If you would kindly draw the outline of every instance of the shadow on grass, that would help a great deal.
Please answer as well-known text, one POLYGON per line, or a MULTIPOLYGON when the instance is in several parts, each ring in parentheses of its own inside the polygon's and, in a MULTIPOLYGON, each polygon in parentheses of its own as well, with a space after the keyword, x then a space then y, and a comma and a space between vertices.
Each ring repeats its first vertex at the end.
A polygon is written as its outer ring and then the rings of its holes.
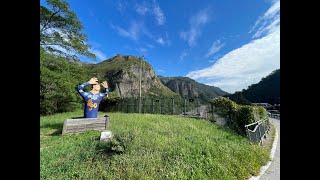
POLYGON ((64 123, 56 123, 54 124, 46 124, 39 127, 42 128, 46 128, 50 129, 55 130, 55 131, 47 135, 52 136, 58 136, 62 134, 63 124, 64 123))
POLYGON ((120 152, 116 152, 118 151, 113 150, 112 145, 113 147, 113 143, 110 141, 106 142, 99 142, 96 146, 95 148, 97 155, 105 157, 108 157, 119 154, 123 154, 120 152))
MULTIPOLYGON (((42 128, 46 128, 56 130, 52 133, 48 134, 50 136, 60 136, 62 133, 63 127, 63 123, 56 123, 54 124, 46 124, 39 127, 42 128)), ((72 117, 69 119, 79 119, 84 117, 82 116, 80 117, 72 117)))

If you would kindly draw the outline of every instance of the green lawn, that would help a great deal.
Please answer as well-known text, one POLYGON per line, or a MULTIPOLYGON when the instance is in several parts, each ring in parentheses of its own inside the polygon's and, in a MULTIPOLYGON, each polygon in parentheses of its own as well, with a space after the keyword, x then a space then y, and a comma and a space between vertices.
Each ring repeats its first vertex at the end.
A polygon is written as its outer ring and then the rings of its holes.
POLYGON ((269 159, 269 154, 268 150, 263 150, 261 146, 251 144, 247 139, 236 134, 231 131, 223 129, 212 123, 205 121, 168 115, 108 113, 111 119, 109 128, 118 139, 123 142, 125 149, 124 153, 117 153, 112 145, 101 144, 99 141, 100 132, 92 131, 74 135, 67 135, 61 136, 63 122, 66 118, 81 116, 83 111, 79 111, 52 115, 41 117, 40 128, 40 171, 41 179, 245 179, 258 173, 261 166, 265 164, 269 159))

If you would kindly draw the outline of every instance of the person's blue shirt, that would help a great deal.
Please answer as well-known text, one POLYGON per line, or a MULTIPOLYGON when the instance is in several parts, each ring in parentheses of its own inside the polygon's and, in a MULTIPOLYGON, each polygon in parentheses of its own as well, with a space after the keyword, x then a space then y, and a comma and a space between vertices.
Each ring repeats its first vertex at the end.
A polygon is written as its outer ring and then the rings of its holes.
POLYGON ((90 92, 84 92, 83 90, 86 86, 90 85, 89 82, 85 82, 77 87, 77 90, 83 98, 85 102, 84 113, 84 118, 97 118, 98 110, 100 102, 104 96, 108 95, 108 88, 105 88, 105 92, 104 93, 100 93, 94 94, 90 92))

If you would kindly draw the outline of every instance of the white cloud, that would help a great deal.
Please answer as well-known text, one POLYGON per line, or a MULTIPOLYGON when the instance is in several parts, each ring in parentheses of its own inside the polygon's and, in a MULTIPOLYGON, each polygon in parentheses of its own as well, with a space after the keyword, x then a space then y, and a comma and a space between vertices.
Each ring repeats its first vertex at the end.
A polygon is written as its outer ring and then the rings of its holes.
POLYGON ((165 43, 166 42, 162 39, 164 38, 158 38, 157 41, 159 44, 164 45, 165 43))
POLYGON ((219 54, 214 55, 208 62, 210 63, 214 63, 219 59, 223 56, 222 55, 218 53, 219 54))
POLYGON ((157 2, 154 0, 153 3, 153 8, 152 12, 155 17, 156 20, 158 25, 163 25, 165 23, 166 19, 164 14, 157 2))
POLYGON ((168 33, 166 32, 165 31, 165 36, 164 37, 160 37, 156 39, 156 42, 162 45, 169 45, 167 46, 171 45, 171 43, 169 39, 168 33))
POLYGON ((125 1, 121 0, 117 0, 115 3, 116 9, 121 13, 125 12, 127 5, 127 3, 125 1))
POLYGON ((135 6, 135 10, 138 14, 143 15, 144 15, 151 10, 149 9, 148 5, 148 3, 147 5, 145 0, 143 3, 144 4, 136 4, 135 6))
POLYGON ((179 58, 181 59, 179 60, 183 60, 185 56, 186 57, 188 54, 188 53, 184 51, 185 52, 182 52, 179 58))
POLYGON ((142 53, 147 52, 147 49, 145 48, 139 48, 138 51, 142 53))
POLYGON ((276 31, 280 28, 280 1, 278 0, 276 0, 272 6, 265 12, 263 16, 259 17, 255 24, 254 25, 249 32, 250 33, 251 33, 255 32, 252 37, 254 38, 258 38, 266 34, 269 34, 276 31))
POLYGON ((151 44, 147 44, 145 45, 149 48, 153 48, 155 47, 151 44))
POLYGON ((165 24, 166 18, 162 10, 157 2, 158 1, 153 0, 152 3, 147 2, 145 1, 141 4, 136 4, 135 6, 135 10, 138 14, 142 15, 146 15, 148 14, 152 15, 155 19, 157 24, 160 25, 161 25, 165 24))
POLYGON ((156 42, 162 45, 170 45, 170 42, 167 38, 166 40, 161 37, 157 39, 156 42))
POLYGON ((107 59, 106 55, 102 52, 100 50, 94 49, 89 50, 94 54, 95 54, 99 61, 102 61, 107 59))
POLYGON ((120 27, 112 24, 111 25, 112 28, 115 29, 120 36, 129 38, 133 40, 138 40, 140 35, 143 33, 144 34, 149 35, 147 36, 152 36, 144 26, 145 25, 141 22, 133 21, 129 24, 131 25, 126 29, 120 27))
POLYGON ((189 43, 187 44, 191 47, 195 45, 196 45, 196 40, 200 37, 202 29, 204 26, 208 21, 208 11, 209 10, 205 9, 200 11, 199 12, 190 18, 189 23, 190 25, 189 30, 180 32, 180 38, 181 38, 189 43))
POLYGON ((163 69, 159 69, 156 71, 163 73, 167 72, 163 70, 161 70, 163 69))
POLYGON ((263 77, 264 77, 270 73, 274 70, 280 67, 280 31, 277 31, 266 36, 260 39, 255 40, 241 47, 230 52, 221 58, 213 65, 207 68, 200 70, 189 72, 187 76, 194 79, 201 79, 207 82, 206 84, 215 86, 219 87, 228 92, 232 93, 236 91, 241 90, 251 84, 256 83, 263 77), (219 81, 214 81, 214 78, 219 78, 219 81))
MULTIPOLYGON (((226 91, 232 93, 243 89, 254 83, 258 83, 261 79, 269 74, 274 70, 280 68, 280 19, 278 11, 280 11, 277 5, 278 1, 276 1, 263 16, 268 19, 272 19, 272 21, 267 21, 263 18, 259 18, 256 24, 257 29, 256 34, 259 32, 265 31, 266 35, 250 42, 237 49, 233 50, 222 57, 214 64, 206 68, 189 72, 186 76, 200 81, 209 85, 217 86, 226 91), (262 21, 263 23, 259 25, 262 21)), ((261 36, 262 32, 258 35, 261 36)))
POLYGON ((209 57, 216 53, 225 46, 225 43, 221 43, 220 40, 218 40, 214 42, 213 41, 212 45, 208 51, 208 53, 204 56, 208 58, 209 57))
POLYGON ((89 45, 90 43, 93 47, 98 48, 102 47, 103 46, 99 43, 95 41, 89 41, 89 45))

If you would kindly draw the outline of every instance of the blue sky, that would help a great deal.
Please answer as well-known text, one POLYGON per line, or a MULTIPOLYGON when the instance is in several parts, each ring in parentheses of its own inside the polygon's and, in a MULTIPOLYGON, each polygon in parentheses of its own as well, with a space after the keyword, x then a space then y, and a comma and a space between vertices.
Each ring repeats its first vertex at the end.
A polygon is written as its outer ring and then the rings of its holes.
MULTIPOLYGON (((241 90, 252 84, 258 82, 272 71, 280 67, 280 1, 272 0, 255 1, 251 0, 206 0, 196 1, 186 0, 164 1, 157 0, 141 1, 132 0, 128 1, 120 0, 97 0, 85 1, 67 0, 73 10, 78 16, 84 27, 84 32, 88 37, 88 42, 92 47, 91 51, 97 55, 97 63, 118 54, 139 56, 144 55, 146 60, 151 64, 158 75, 169 76, 187 76, 205 84, 216 86, 230 93, 241 90)), ((86 58, 82 58, 83 61, 91 61, 86 58)))

